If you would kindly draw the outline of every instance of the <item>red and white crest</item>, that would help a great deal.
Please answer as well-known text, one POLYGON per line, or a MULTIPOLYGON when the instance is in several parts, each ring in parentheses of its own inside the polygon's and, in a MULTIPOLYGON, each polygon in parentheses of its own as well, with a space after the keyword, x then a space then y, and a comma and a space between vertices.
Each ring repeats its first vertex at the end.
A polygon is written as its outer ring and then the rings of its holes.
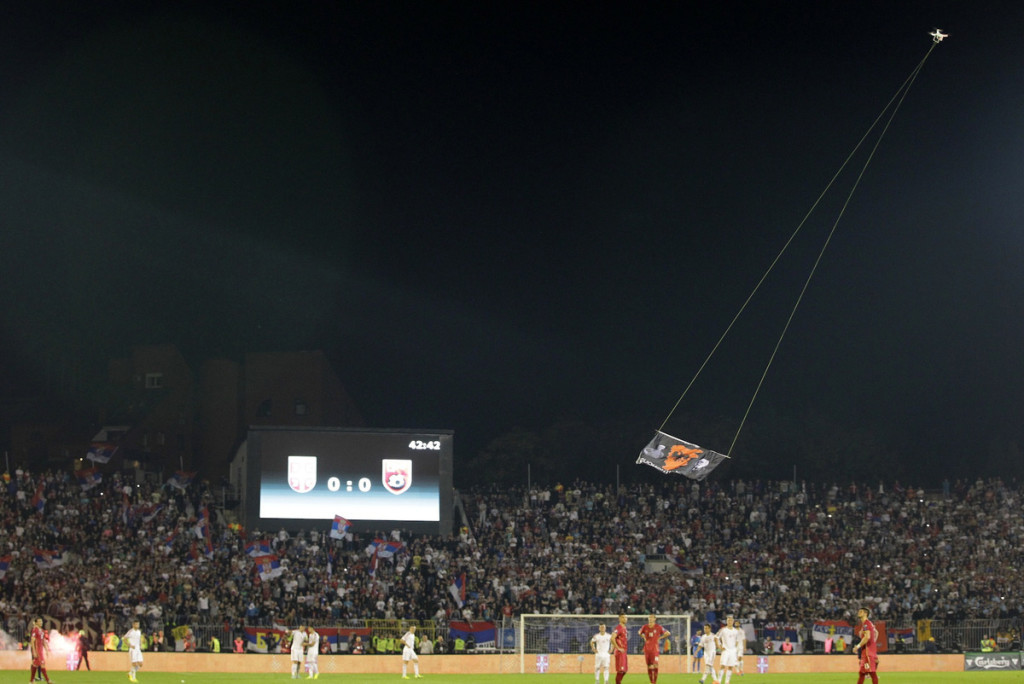
POLYGON ((288 483, 292 490, 299 493, 306 493, 313 489, 316 483, 317 477, 317 457, 313 456, 288 456, 288 483))
POLYGON ((393 494, 402 494, 410 488, 412 483, 412 460, 406 459, 382 459, 382 479, 384 487, 393 494))

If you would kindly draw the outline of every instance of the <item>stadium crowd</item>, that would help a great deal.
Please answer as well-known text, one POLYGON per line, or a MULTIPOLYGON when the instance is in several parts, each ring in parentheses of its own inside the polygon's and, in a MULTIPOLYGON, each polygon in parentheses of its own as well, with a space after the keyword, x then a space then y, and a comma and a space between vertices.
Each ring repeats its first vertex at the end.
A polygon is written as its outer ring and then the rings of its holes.
POLYGON ((1024 516, 1020 488, 998 480, 946 483, 941 493, 888 483, 838 485, 768 481, 692 481, 679 478, 619 487, 582 482, 546 488, 480 488, 460 493, 467 524, 451 537, 412 535, 396 530, 334 540, 322 529, 298 532, 243 530, 217 509, 207 483, 193 482, 158 485, 130 482, 113 472, 101 483, 81 483, 71 472, 17 472, 5 475, 0 502, 0 611, 7 634, 22 635, 33 616, 41 615, 63 633, 83 625, 120 634, 135 617, 152 633, 187 624, 220 624, 237 635, 243 625, 331 624, 358 618, 495 620, 524 613, 728 613, 757 620, 793 623, 854 618, 858 606, 870 605, 879 620, 1020 618, 1024 599, 1024 516), (264 539, 281 562, 280 576, 261 580, 246 545, 264 539), (369 552, 370 542, 378 537, 401 542, 401 548, 386 560, 369 552), (645 566, 654 555, 682 571, 646 573, 645 566))

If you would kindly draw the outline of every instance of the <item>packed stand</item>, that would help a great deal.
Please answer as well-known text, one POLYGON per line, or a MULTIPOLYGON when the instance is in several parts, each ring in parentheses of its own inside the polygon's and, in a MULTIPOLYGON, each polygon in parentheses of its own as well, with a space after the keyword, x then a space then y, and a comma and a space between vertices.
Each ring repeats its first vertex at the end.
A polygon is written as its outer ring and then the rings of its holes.
POLYGON ((237 636, 244 625, 330 625, 365 619, 493 620, 525 613, 714 613, 791 623, 854 618, 858 606, 871 605, 878 620, 1020 618, 1021 614, 1024 518, 1019 489, 995 480, 946 484, 942 493, 893 484, 847 485, 755 481, 693 482, 677 478, 619 488, 582 482, 548 488, 480 488, 460 494, 469 523, 448 539, 388 531, 333 540, 321 529, 301 532, 244 530, 223 517, 205 483, 135 484, 115 474, 88 488, 69 473, 19 471, 6 476, 0 504, 0 609, 7 634, 21 636, 34 615, 42 615, 63 633, 84 625, 99 632, 122 633, 131 619, 141 619, 145 632, 167 634, 170 648, 175 626, 214 624, 237 636), (266 540, 281 563, 281 576, 263 581, 245 547, 254 540, 266 540), (375 537, 401 543, 387 560, 374 559, 367 549, 375 537), (681 572, 645 573, 645 562, 653 554, 670 559, 681 572), (466 589, 463 606, 452 589, 456 578, 466 589))

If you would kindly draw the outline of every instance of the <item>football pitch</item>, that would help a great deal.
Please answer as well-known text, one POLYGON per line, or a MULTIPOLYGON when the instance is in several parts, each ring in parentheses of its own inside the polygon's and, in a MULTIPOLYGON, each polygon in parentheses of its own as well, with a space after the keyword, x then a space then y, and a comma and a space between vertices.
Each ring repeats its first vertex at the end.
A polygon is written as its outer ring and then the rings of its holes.
MULTIPOLYGON (((1001 684, 1009 682, 1024 683, 1024 671, 993 671, 989 672, 969 672, 879 673, 879 684, 1001 684)), ((589 684, 594 681, 592 674, 512 674, 432 675, 424 670, 422 684, 589 684)), ((288 674, 178 673, 147 673, 143 670, 138 677, 139 684, 273 684, 293 681, 288 674)), ((739 684, 855 684, 857 680, 857 672, 820 674, 748 674, 733 676, 732 683, 739 684)), ((129 681, 125 672, 95 672, 56 670, 51 673, 52 684, 127 684, 129 681)), ((345 684, 374 684, 403 682, 399 670, 392 674, 321 674, 317 682, 345 684)), ((658 677, 658 684, 694 684, 699 679, 696 674, 669 674, 658 677)), ((28 678, 28 669, 21 671, 0 671, 0 684, 25 684, 28 678)), ((631 674, 623 680, 623 684, 648 684, 646 674, 631 674)))

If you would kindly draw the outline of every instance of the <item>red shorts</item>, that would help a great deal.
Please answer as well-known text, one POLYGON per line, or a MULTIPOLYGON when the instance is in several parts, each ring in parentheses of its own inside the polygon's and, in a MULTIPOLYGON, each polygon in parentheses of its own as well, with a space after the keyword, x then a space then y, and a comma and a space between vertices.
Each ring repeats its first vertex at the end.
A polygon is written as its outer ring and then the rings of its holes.
POLYGON ((39 656, 41 657, 36 657, 32 659, 32 667, 40 667, 45 668, 45 656, 39 656))
POLYGON ((616 668, 616 672, 624 673, 628 672, 628 653, 620 651, 614 654, 616 668))
POLYGON ((645 649, 644 654, 646 663, 649 667, 658 664, 659 660, 659 651, 649 651, 645 649))
POLYGON ((862 652, 860 659, 860 672, 868 673, 877 672, 878 662, 877 656, 869 656, 862 652))

